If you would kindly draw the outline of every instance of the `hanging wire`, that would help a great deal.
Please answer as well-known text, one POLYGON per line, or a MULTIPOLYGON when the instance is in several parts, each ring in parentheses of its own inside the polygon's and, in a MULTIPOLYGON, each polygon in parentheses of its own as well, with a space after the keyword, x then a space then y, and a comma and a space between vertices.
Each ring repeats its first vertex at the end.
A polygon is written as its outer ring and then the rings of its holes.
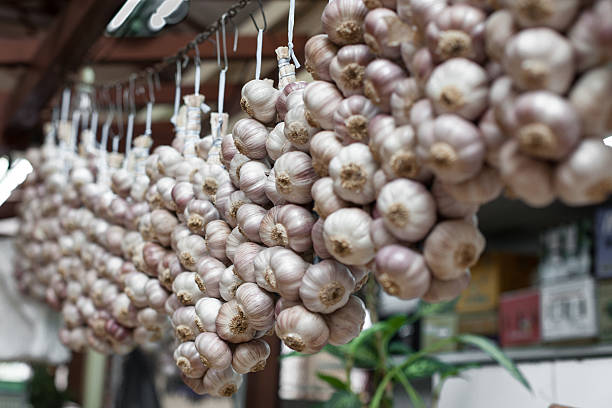
POLYGON ((146 107, 146 120, 145 135, 150 136, 152 133, 151 125, 153 104, 155 103, 155 97, 154 88, 155 86, 154 81, 154 77, 155 73, 151 70, 147 78, 148 88, 148 101, 146 107))
POLYGON ((262 52, 263 42, 263 34, 267 28, 267 22, 262 2, 261 0, 257 0, 260 9, 264 24, 263 28, 259 27, 252 13, 249 14, 250 17, 258 33, 257 36, 256 64, 255 79, 259 80, 261 73, 262 52))

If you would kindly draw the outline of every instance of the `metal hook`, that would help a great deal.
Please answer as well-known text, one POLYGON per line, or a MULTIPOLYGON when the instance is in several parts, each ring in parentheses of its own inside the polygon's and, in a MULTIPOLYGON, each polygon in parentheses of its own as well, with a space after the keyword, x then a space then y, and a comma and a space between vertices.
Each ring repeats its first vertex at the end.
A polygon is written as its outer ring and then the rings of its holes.
MULTIPOLYGON (((264 33, 267 29, 267 21, 266 16, 264 10, 263 4, 261 0, 257 0, 262 16, 264 25, 263 29, 264 33)), ((253 13, 250 13, 249 15, 255 26, 257 31, 261 30, 260 29, 253 15, 253 13)))
POLYGON ((223 40, 223 52, 224 66, 222 70, 223 71, 227 71, 228 67, 227 47, 226 44, 226 34, 225 21, 228 17, 228 13, 224 13, 221 18, 222 42, 223 40))
POLYGON ((232 17, 229 17, 229 20, 232 25, 234 29, 234 39, 232 51, 235 53, 237 50, 238 41, 239 35, 238 27, 233 20, 232 17))

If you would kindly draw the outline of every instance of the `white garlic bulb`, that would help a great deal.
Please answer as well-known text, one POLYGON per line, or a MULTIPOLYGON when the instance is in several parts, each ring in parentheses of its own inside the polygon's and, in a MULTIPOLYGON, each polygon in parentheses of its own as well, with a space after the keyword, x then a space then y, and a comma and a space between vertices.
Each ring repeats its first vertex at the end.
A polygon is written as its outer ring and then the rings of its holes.
POLYGON ((409 248, 399 245, 390 245, 384 247, 377 253, 376 260, 376 268, 375 275, 377 280, 386 292, 401 299, 411 299, 420 297, 429 289, 431 278, 431 274, 428 269, 423 256, 409 248))
POLYGON ((196 324, 201 332, 216 332, 216 320, 222 304, 220 300, 210 297, 204 297, 197 301, 195 305, 195 310, 197 317, 196 324))
POLYGON ((445 184, 436 179, 430 189, 436 203, 437 209, 440 215, 447 218, 465 218, 476 214, 479 208, 478 204, 463 202, 458 201, 446 191, 445 184))
POLYGON ((279 92, 274 86, 274 81, 269 79, 253 79, 248 82, 242 87, 240 104, 243 111, 253 118, 263 123, 270 123, 275 119, 276 111, 275 107, 279 92))
POLYGON ((253 261, 255 278, 258 285, 268 291, 278 293, 284 298, 290 300, 295 300, 299 299, 298 294, 302 278, 307 269, 308 265, 299 255, 289 249, 278 247, 267 248, 257 254, 253 261))
POLYGON ((237 392, 242 383, 242 376, 234 371, 230 366, 229 368, 222 370, 209 369, 206 373, 203 379, 203 388, 205 392, 215 397, 229 397, 237 392))
POLYGON ((315 353, 321 350, 327 342, 329 335, 329 330, 322 316, 316 313, 311 312, 302 306, 298 305, 283 310, 278 314, 275 325, 275 331, 278 337, 289 347, 301 353, 315 353))
POLYGON ((267 127, 256 120, 252 119, 241 119, 233 126, 232 135, 236 148, 240 153, 250 158, 256 160, 265 158, 267 153, 265 145, 268 133, 267 127))
POLYGON ((554 1, 538 0, 531 0, 529 1, 507 1, 504 5, 510 9, 518 22, 522 27, 546 26, 561 31, 567 27, 573 19, 582 2, 578 0, 558 0, 554 1))
POLYGON ((345 97, 358 94, 363 94, 363 78, 366 67, 375 57, 366 45, 362 44, 356 44, 354 45, 347 45, 341 48, 331 62, 329 68, 330 75, 333 80, 345 97))
POLYGON ((316 180, 317 176, 312 165, 312 161, 309 155, 302 152, 294 151, 283 154, 274 164, 274 174, 277 192, 286 200, 292 203, 303 204, 310 202, 312 199, 310 192, 311 186, 316 180))
POLYGON ((336 211, 327 217, 325 221, 323 235, 326 248, 338 261, 348 265, 364 265, 373 259, 375 255, 374 247, 369 234, 371 219, 370 215, 364 211, 356 208, 344 208, 336 211))
POLYGON ((286 139, 290 141, 295 150, 308 151, 310 144, 311 137, 320 129, 317 123, 315 123, 312 119, 308 120, 306 108, 303 103, 290 108, 285 116, 284 135, 286 139))
POLYGON ((216 322, 216 333, 223 339, 232 343, 240 343, 252 340, 254 337, 256 330, 251 325, 243 307, 234 298, 221 306, 216 322))
POLYGON ((225 269, 221 276, 219 283, 219 290, 221 298, 227 301, 234 299, 236 290, 244 281, 235 273, 234 269, 234 265, 232 265, 225 269))
POLYGON ((312 247, 310 232, 314 223, 314 218, 310 212, 304 208, 293 204, 288 204, 280 206, 276 206, 270 209, 262 218, 259 227, 259 236, 264 244, 271 247, 276 246, 288 247, 297 252, 304 252, 308 250, 312 247))
POLYGON ((362 42, 363 38, 363 30, 362 25, 368 10, 361 0, 333 0, 328 3, 325 8, 321 17, 321 21, 324 32, 328 35, 329 40, 338 45, 354 44, 362 42))
POLYGON ((449 194, 459 202, 468 203, 478 205, 482 205, 495 199, 500 195, 503 189, 503 184, 498 170, 488 166, 484 166, 478 174, 471 179, 460 183, 452 184, 445 184, 443 188, 449 194))
POLYGON ((199 358, 198 352, 193 341, 188 341, 178 345, 173 354, 174 359, 177 366, 186 377, 200 380, 207 370, 207 367, 203 365, 199 358))
POLYGON ((331 313, 324 316, 329 328, 330 334, 328 342, 333 345, 339 346, 347 343, 359 335, 364 325, 366 313, 364 304, 357 296, 350 296, 347 303, 341 308, 331 313))
POLYGON ((342 148, 336 157, 332 159, 329 165, 329 173, 334 182, 334 190, 342 199, 359 204, 366 204, 372 202, 375 198, 375 192, 372 180, 373 175, 379 167, 367 146, 361 143, 354 143, 342 148))
POLYGON ((276 160, 283 154, 289 151, 294 150, 292 143, 288 140, 284 133, 285 122, 279 122, 269 134, 266 140, 266 150, 269 156, 272 160, 276 160))
POLYGON ((196 276, 194 277, 195 281, 201 292, 206 294, 206 296, 218 298, 220 295, 220 281, 224 271, 226 269, 224 264, 219 260, 209 256, 202 257, 196 266, 196 276))
POLYGON ((239 344, 235 349, 233 353, 232 366, 237 373, 244 374, 251 372, 257 372, 262 371, 265 367, 267 359, 270 354, 270 346, 263 340, 257 339, 246 343, 239 344))
POLYGON ((232 354, 228 344, 224 341, 214 332, 205 332, 198 335, 195 340, 195 346, 199 354, 199 357, 203 364, 210 369, 221 370, 225 369, 231 366, 232 358, 232 354))
POLYGON ((313 81, 307 85, 304 91, 303 98, 305 109, 305 117, 309 125, 316 128, 322 128, 328 130, 334 129, 334 114, 338 106, 343 99, 342 95, 334 85, 328 82, 322 81, 313 81))
POLYGON ((272 328, 274 324, 274 302, 271 296, 254 283, 247 282, 239 286, 236 292, 235 299, 242 308, 248 319, 249 325, 256 330, 261 330, 266 331, 272 328))
POLYGON ((237 247, 234 257, 234 271, 240 278, 246 282, 255 282, 254 270, 252 261, 259 252, 265 248, 253 242, 245 242, 237 247))
POLYGON ((333 185, 334 183, 330 177, 323 177, 315 182, 312 187, 311 192, 314 202, 313 210, 323 219, 341 208, 344 208, 350 206, 348 202, 340 198, 334 191, 333 185))
POLYGON ((471 277, 469 271, 466 271, 463 275, 458 278, 450 280, 441 280, 433 278, 430 286, 426 293, 420 298, 425 301, 432 303, 449 301, 459 296, 462 291, 468 287, 471 277))
POLYGON ((578 114, 581 120, 583 134, 588 137, 602 138, 609 134, 612 130, 612 101, 606 96, 611 94, 612 90, 612 68, 609 66, 589 70, 581 76, 571 90, 569 97, 570 102, 578 114))
POLYGON ((330 81, 329 66, 336 53, 338 48, 334 43, 329 40, 327 35, 323 34, 317 34, 308 39, 304 47, 305 55, 305 68, 315 80, 319 80, 330 81))
POLYGON ((231 232, 227 238, 226 243, 226 255, 229 260, 233 262, 236 249, 239 245, 243 243, 248 241, 248 238, 240 231, 238 227, 235 227, 231 232))
POLYGON ((347 267, 333 260, 326 260, 310 266, 309 266, 303 277, 299 292, 302 301, 305 307, 311 311, 321 313, 330 313, 340 308, 345 305, 355 285, 355 279, 347 267))
POLYGON ((341 138, 344 144, 349 144, 355 142, 368 143, 368 121, 378 114, 378 108, 368 99, 361 95, 353 95, 343 100, 337 107, 333 116, 334 124, 334 130, 337 136, 341 138))

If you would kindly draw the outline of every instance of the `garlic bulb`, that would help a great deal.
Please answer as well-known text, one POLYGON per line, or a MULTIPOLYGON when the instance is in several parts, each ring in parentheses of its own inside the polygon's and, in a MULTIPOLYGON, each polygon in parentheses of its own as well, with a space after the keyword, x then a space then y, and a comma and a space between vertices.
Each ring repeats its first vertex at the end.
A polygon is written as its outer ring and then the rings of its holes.
POLYGON ((264 247, 251 242, 245 242, 237 247, 234 257, 234 271, 240 278, 246 282, 255 282, 254 270, 253 265, 253 260, 255 257, 264 247))
POLYGON ((206 394, 206 389, 204 388, 203 379, 202 377, 196 378, 191 378, 187 377, 183 374, 181 374, 181 380, 195 393, 199 395, 203 395, 206 394))
POLYGON ((518 95, 513 86, 513 82, 511 78, 507 76, 502 76, 494 81, 490 88, 489 99, 489 103, 493 111, 494 117, 498 125, 502 131, 509 133, 513 130, 514 124, 514 103, 518 95))
POLYGON ((570 43, 562 35, 548 28, 534 28, 521 31, 512 37, 506 45, 503 63, 506 71, 517 87, 523 90, 535 90, 542 89, 551 91, 556 93, 563 94, 568 90, 574 77, 573 51, 570 43))
POLYGON ((343 146, 336 136, 336 133, 332 131, 320 131, 313 136, 310 142, 310 154, 312 157, 312 165, 316 173, 321 177, 326 177, 328 174, 328 169, 329 163, 333 157, 337 155, 340 150, 343 146))
POLYGON ((400 177, 413 179, 420 178, 426 173, 424 168, 418 160, 416 152, 416 136, 413 128, 409 125, 405 125, 397 128, 383 139, 382 145, 377 148, 380 155, 382 168, 388 178, 393 179, 400 177))
POLYGON ((484 159, 485 149, 479 130, 471 123, 455 115, 440 115, 433 121, 423 123, 418 130, 418 136, 417 155, 422 161, 440 180, 451 183, 455 183, 467 180, 475 175, 481 169, 484 159))
POLYGON ((278 192, 276 188, 276 181, 274 171, 274 169, 271 169, 266 181, 264 188, 265 193, 269 200, 275 205, 280 205, 287 204, 287 200, 284 199, 278 192))
POLYGON ((291 250, 279 247, 267 248, 257 254, 253 261, 255 278, 258 285, 268 291, 278 293, 286 299, 291 300, 295 300, 299 299, 298 294, 302 278, 307 269, 308 265, 301 257, 291 250))
POLYGON ((355 285, 355 280, 352 274, 347 267, 333 260, 324 260, 322 262, 309 266, 302 280, 299 292, 300 298, 306 308, 313 312, 326 313, 330 313, 340 308, 345 305, 355 285))
POLYGON ((248 242, 248 238, 240 231, 238 227, 235 227, 228 236, 226 242, 226 255, 229 260, 233 262, 236 249, 239 245, 245 242, 248 242))
POLYGON ((214 397, 229 397, 237 392, 242 383, 242 376, 238 374, 231 368, 228 368, 224 370, 214 370, 212 369, 208 370, 203 380, 204 391, 214 397))
POLYGON ((499 159, 499 168, 501 176, 506 188, 506 194, 520 199, 532 207, 544 207, 552 203, 555 198, 555 193, 553 187, 553 170, 551 165, 544 161, 534 159, 520 152, 518 143, 512 140, 505 143, 500 152, 499 159))
POLYGON ((226 168, 229 167, 229 163, 230 163, 233 157, 238 151, 236 147, 234 141, 233 136, 231 133, 223 136, 221 147, 221 158, 220 156, 221 161, 226 168))
POLYGON ((232 135, 236 148, 240 153, 250 158, 256 160, 265 158, 267 154, 265 146, 268 133, 267 128, 262 124, 256 120, 252 119, 241 119, 233 126, 232 135))
POLYGON ((286 200, 292 203, 301 204, 306 204, 312 200, 310 192, 311 186, 316 180, 316 174, 312 166, 310 155, 302 152, 295 151, 283 154, 274 164, 274 173, 277 192, 286 200))
POLYGON ((304 91, 303 98, 305 109, 305 117, 309 125, 313 127, 319 127, 328 130, 334 129, 334 113, 343 98, 341 94, 333 84, 323 81, 313 81, 307 85, 304 91))
POLYGON ((363 302, 357 296, 350 296, 347 303, 341 308, 331 313, 324 316, 326 322, 329 328, 330 333, 328 342, 333 345, 339 346, 347 343, 359 335, 364 325, 366 312, 363 302))
POLYGON ((196 265, 202 257, 208 254, 205 240, 200 235, 191 235, 187 236, 178 241, 177 246, 177 254, 182 265, 187 269, 191 271, 195 271, 196 265))
POLYGON ((568 205, 593 205, 605 201, 612 192, 612 175, 609 171, 612 167, 612 149, 596 139, 586 139, 581 142, 573 153, 556 168, 554 176, 554 187, 560 199, 568 205))
POLYGON ((314 224, 311 232, 311 236, 313 244, 313 248, 315 255, 322 259, 327 259, 332 257, 325 245, 323 237, 324 219, 320 217, 314 224))
POLYGON ((224 217, 228 224, 234 228, 237 224, 236 216, 238 210, 242 205, 247 203, 251 203, 251 200, 241 191, 233 191, 229 196, 225 204, 226 208, 224 213, 224 217))
POLYGON ((210 200, 212 203, 217 204, 217 194, 221 186, 230 180, 228 172, 221 166, 214 164, 207 164, 206 166, 202 166, 194 173, 192 182, 195 194, 199 200, 210 200))
POLYGON ((305 87, 308 83, 304 81, 299 81, 295 82, 291 82, 286 85, 282 89, 276 104, 276 109, 280 120, 284 120, 286 114, 288 110, 298 105, 303 104, 303 91, 305 87))
POLYGON ((443 185, 444 190, 458 201, 478 205, 482 205, 495 199, 500 195, 503 189, 503 184, 498 170, 488 166, 484 166, 478 174, 471 179, 460 183, 443 185))
POLYGON ((372 202, 375 198, 375 192, 372 180, 373 174, 379 168, 372 154, 366 145, 359 143, 355 143, 342 148, 336 157, 332 159, 329 165, 329 173, 334 182, 334 190, 342 199, 359 204, 366 204, 372 202))
POLYGON ((446 191, 446 185, 439 180, 435 180, 431 188, 431 192, 435 200, 438 212, 442 216, 448 218, 464 218, 472 216, 478 211, 479 205, 474 203, 464 202, 458 201, 446 191))
POLYGON ((329 177, 324 177, 315 182, 312 187, 311 192, 314 202, 314 206, 313 210, 323 219, 341 208, 344 208, 350 206, 348 202, 340 198, 334 191, 333 187, 334 181, 329 177))
POLYGON ((363 38, 363 22, 368 10, 361 0, 333 0, 328 3, 325 8, 321 17, 321 21, 323 30, 328 36, 329 40, 338 45, 354 44, 362 42, 363 38))
POLYGON ((493 167, 499 167, 499 152, 504 143, 507 139, 507 137, 498 124, 495 118, 495 114, 493 109, 488 109, 479 122, 479 128, 486 146, 486 162, 493 167))
POLYGON ((432 303, 449 301, 459 296, 462 291, 467 288, 470 282, 470 274, 468 270, 462 275, 456 279, 448 280, 440 280, 432 277, 430 288, 427 291, 421 298, 424 301, 432 303))
POLYGON ((516 33, 516 28, 514 18, 511 11, 503 9, 495 12, 489 16, 485 22, 484 37, 485 35, 485 47, 487 55, 492 59, 499 62, 503 62, 505 47, 509 40, 516 33))
POLYGON ((256 329, 251 324, 242 306, 241 306, 234 298, 221 306, 216 322, 216 330, 218 335, 223 339, 232 343, 241 343, 252 340, 255 334, 256 329))
POLYGON ((193 187, 189 182, 184 181, 178 183, 173 187, 171 195, 177 209, 177 212, 180 213, 185 210, 188 203, 194 198, 193 187))
POLYGON ((275 106, 280 92, 274 86, 274 81, 269 79, 253 79, 248 82, 242 87, 240 104, 243 111, 253 118, 263 123, 270 123, 276 118, 276 110, 275 106))
POLYGON ((406 247, 399 245, 384 246, 377 254, 376 259, 376 278, 386 292, 401 299, 409 299, 421 297, 428 289, 430 285, 431 276, 424 259, 422 255, 406 247))
POLYGON ((148 301, 145 290, 145 284, 149 281, 149 277, 143 273, 139 272, 133 272, 125 277, 125 287, 124 292, 133 304, 137 307, 141 307, 146 306, 148 301))
POLYGON ((486 15, 479 9, 468 5, 460 4, 456 4, 449 7, 444 8, 433 18, 431 23, 427 25, 426 34, 426 43, 436 59, 442 61, 454 58, 466 58, 480 62, 484 57, 484 35, 486 15))
POLYGON ((146 292, 148 306, 156 310, 163 310, 164 306, 169 294, 164 288, 161 284, 159 280, 155 279, 149 279, 145 286, 145 294, 146 292))
POLYGON ((212 146, 214 140, 212 135, 208 135, 199 140, 195 145, 195 150, 198 157, 204 160, 208 160, 208 153, 210 150, 212 146))
POLYGON ((402 53, 402 59, 420 88, 424 88, 435 67, 434 57, 428 48, 424 47, 414 51, 412 46, 408 45, 410 43, 402 43, 401 51, 402 53))
POLYGON ((432 196, 422 184, 412 181, 404 179, 399 179, 388 183, 382 188, 378 197, 376 208, 383 218, 385 225, 390 232, 400 239, 415 242, 423 238, 428 232, 436 221, 436 207, 432 196))
POLYGON ((232 362, 232 366, 235 371, 240 374, 246 374, 250 372, 257 372, 261 371, 265 368, 266 362, 270 354, 270 346, 263 340, 258 339, 245 343, 239 344, 234 350, 232 362))
POLYGON ((363 83, 364 89, 364 95, 383 111, 390 112, 390 101, 391 95, 395 89, 396 83, 406 77, 405 71, 398 65, 386 59, 376 59, 368 64, 364 73, 364 79, 363 83))
POLYGON ((265 186, 270 168, 265 163, 257 161, 250 161, 241 165, 239 181, 241 191, 243 191, 247 197, 255 203, 263 205, 268 204, 269 200, 265 193, 265 186))
POLYGON ((585 136, 589 137, 602 138, 609 134, 612 130, 612 101, 607 97, 612 91, 612 69, 608 66, 589 70, 581 76, 571 90, 569 97, 570 102, 581 119, 582 131, 585 136))
POLYGON ((325 221, 323 235, 326 248, 338 261, 348 265, 364 265, 373 259, 375 255, 374 248, 369 233, 371 218, 365 211, 355 208, 344 208, 336 211, 327 217, 325 221))
POLYGON ((582 2, 578 0, 558 0, 554 1, 540 0, 531 0, 527 1, 506 2, 505 6, 509 7, 519 24, 524 27, 545 26, 561 31, 567 27, 573 19, 582 2))
MULTIPOLYGON (((321 350, 327 342, 329 335, 329 330, 322 316, 316 313, 311 312, 302 306, 298 305, 283 310, 278 314, 275 325, 275 331, 277 335, 288 347, 299 352, 308 354, 315 353, 321 350)), ((335 3, 342 0, 334 0, 335 3)))
POLYGON ((372 52, 378 56, 391 59, 397 59, 400 55, 400 41, 411 41, 413 34, 411 27, 403 22, 394 11, 386 8, 377 8, 368 13, 364 21, 364 40, 372 52))
POLYGON ((236 292, 235 299, 242 308, 248 319, 249 325, 256 330, 268 330, 272 328, 274 324, 274 302, 271 296, 260 288, 256 283, 247 282, 239 286, 236 292))
POLYGON ((289 151, 294 150, 293 146, 287 138, 284 133, 285 122, 281 122, 276 125, 274 129, 270 132, 266 141, 266 150, 269 156, 272 160, 276 160, 283 154, 289 151))
POLYGON ((414 105, 421 97, 421 91, 417 82, 414 78, 406 78, 398 83, 391 96, 391 112, 396 124, 399 126, 410 124, 410 113, 414 105))
POLYGON ((222 220, 213 220, 206 225, 205 238, 206 246, 208 251, 211 256, 222 262, 227 262, 226 251, 226 241, 231 231, 228 224, 222 220))
POLYGON ((184 215, 187 226, 192 233, 204 236, 208 223, 219 218, 219 214, 217 210, 210 201, 196 200, 191 200, 186 207, 184 211, 184 215))
POLYGON ((195 282, 201 292, 206 294, 206 296, 220 298, 220 292, 219 287, 221 278, 225 269, 225 265, 220 261, 214 258, 207 256, 201 258, 196 267, 196 274, 194 277, 195 282))
POLYGON ((434 69, 426 84, 425 93, 432 103, 437 114, 454 113, 468 120, 473 120, 479 117, 486 107, 488 94, 488 77, 486 71, 479 65, 469 60, 461 58, 454 58, 443 63, 434 69))
POLYGON ((194 272, 183 272, 174 279, 172 286, 173 291, 184 305, 194 305, 198 300, 207 294, 201 291, 195 280, 197 274, 194 272))
POLYGON ((261 206, 254 204, 244 204, 239 209, 236 216, 238 227, 242 234, 252 241, 257 242, 261 242, 259 235, 259 229, 262 220, 266 214, 266 210, 261 206))
MULTIPOLYGON (((183 224, 178 224, 173 230, 171 234, 171 245, 172 249, 177 250, 177 247, 178 241, 187 236, 191 235, 191 233, 189 229, 183 224)), ((131 255, 126 256, 131 258, 131 255)))
MULTIPOLYGON (((262 218, 259 227, 259 236, 264 244, 271 247, 276 246, 288 247, 297 252, 304 252, 308 250, 312 247, 310 232, 314 223, 314 218, 310 212, 304 208, 293 204, 286 204, 288 205, 276 206, 269 210, 262 218)), ((252 240, 257 242, 247 234, 244 234, 252 240)))
POLYGON ((432 21, 435 16, 447 7, 447 0, 397 0, 397 11, 399 16, 408 23, 414 24, 422 30, 426 27, 429 22, 432 21))
POLYGON ((463 275, 466 269, 472 267, 478 260, 485 246, 485 239, 476 227, 470 223, 462 220, 452 220, 450 221, 444 221, 436 225, 425 241, 423 253, 426 262, 434 277, 441 280, 450 280, 458 278, 463 275))
POLYGON ((366 45, 362 44, 357 44, 353 45, 347 45, 341 48, 331 62, 329 66, 329 72, 330 76, 345 97, 348 97, 352 95, 363 94, 363 77, 367 66, 375 57, 366 45))
POLYGON ((291 108, 285 116, 284 135, 291 143, 295 149, 303 151, 308 151, 311 137, 319 130, 318 124, 315 124, 312 119, 309 122, 306 112, 306 107, 302 103, 291 108))
POLYGON ((342 139, 344 145, 355 142, 368 143, 368 124, 371 119, 378 114, 378 109, 370 100, 360 95, 355 95, 343 100, 337 107, 333 116, 334 124, 334 130, 337 136, 342 139))
POLYGON ((370 120, 368 128, 369 140, 369 148, 374 158, 378 161, 380 161, 380 152, 379 150, 385 138, 396 129, 396 125, 393 116, 383 114, 379 114, 370 120))
POLYGON ((207 367, 203 365, 199 358, 199 355, 194 342, 190 341, 189 342, 185 342, 178 345, 173 354, 174 359, 177 366, 186 377, 196 379, 200 379, 207 372, 207 367))
POLYGON ((169 246, 171 234, 178 223, 178 221, 174 215, 168 211, 159 209, 161 210, 155 210, 151 212, 151 224, 155 237, 158 242, 164 246, 169 246))
POLYGON ((232 358, 232 354, 228 344, 224 341, 214 332, 203 332, 198 335, 195 340, 195 346, 199 354, 199 358, 204 365, 210 369, 221 370, 225 369, 231 366, 232 358))
POLYGON ((176 309, 172 315, 172 321, 175 331, 175 335, 180 342, 193 341, 200 332, 200 331, 196 324, 196 317, 195 308, 192 306, 186 306, 176 309))
POLYGON ((219 290, 221 298, 226 301, 230 301, 234 298, 236 290, 244 281, 235 273, 234 269, 234 265, 232 265, 223 271, 219 284, 219 290))
POLYGON ((216 332, 216 320, 222 304, 220 300, 210 297, 203 297, 195 305, 195 310, 197 317, 196 324, 201 332, 216 332))
POLYGON ((512 135, 519 143, 521 150, 525 153, 538 158, 556 160, 562 159, 574 148, 581 136, 580 120, 575 110, 565 99, 550 92, 542 91, 536 91, 523 94, 517 98, 514 107, 514 128, 512 135))
POLYGON ((329 72, 329 66, 337 51, 338 47, 331 42, 326 34, 318 34, 308 39, 305 45, 305 68, 315 80, 332 81, 329 72))

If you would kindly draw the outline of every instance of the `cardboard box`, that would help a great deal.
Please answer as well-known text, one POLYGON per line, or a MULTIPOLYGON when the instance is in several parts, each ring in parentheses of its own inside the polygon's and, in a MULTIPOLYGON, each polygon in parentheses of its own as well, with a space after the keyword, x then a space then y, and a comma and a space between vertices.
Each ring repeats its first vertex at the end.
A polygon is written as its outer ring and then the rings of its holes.
POLYGON ((506 293, 502 295, 500 303, 499 329, 500 333, 500 342, 503 347, 522 346, 526 345, 537 344, 540 340, 540 298, 539 289, 535 288, 526 290, 506 293))
MULTIPOLYGON (((443 314, 439 314, 427 316, 421 320, 421 348, 425 348, 439 341, 453 336, 457 334, 458 324, 458 318, 456 314, 452 313, 445 313, 443 314)), ((439 351, 451 351, 456 350, 456 343, 451 343, 440 349, 439 351)))
POLYGON ((541 333, 542 341, 557 341, 575 339, 582 339, 596 337, 598 333, 597 308, 595 297, 595 286, 593 278, 585 278, 541 287, 540 305, 541 333))
POLYGON ((473 334, 491 337, 496 337, 499 332, 499 317, 497 309, 492 311, 469 313, 464 313, 459 315, 459 334, 473 334))
POLYGON ((471 271, 472 276, 470 284, 461 295, 456 306, 457 313, 468 313, 490 311, 498 308, 501 293, 514 290, 526 288, 531 285, 533 274, 537 266, 537 258, 528 256, 499 253, 485 253, 471 271))
POLYGON ((600 335, 601 338, 607 340, 612 340, 612 281, 608 281, 606 282, 598 282, 597 289, 598 316, 600 335))
POLYGON ((595 273, 598 278, 608 278, 612 277, 612 208, 601 208, 597 210, 595 218, 595 273))
POLYGON ((589 276, 592 270, 593 230, 591 220, 586 219, 581 221, 553 228, 541 234, 540 239, 541 246, 540 250, 541 254, 538 269, 538 282, 542 284, 548 284, 560 282, 571 279, 589 276))

